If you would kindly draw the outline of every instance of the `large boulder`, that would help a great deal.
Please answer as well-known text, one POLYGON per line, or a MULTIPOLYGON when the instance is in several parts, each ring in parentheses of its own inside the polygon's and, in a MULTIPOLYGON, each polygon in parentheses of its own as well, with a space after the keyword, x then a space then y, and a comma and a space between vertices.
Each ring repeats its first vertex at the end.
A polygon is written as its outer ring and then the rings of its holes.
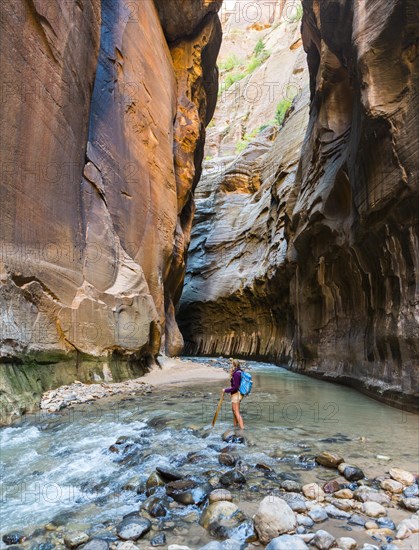
POLYGON ((255 529, 260 541, 264 544, 268 543, 273 539, 280 535, 292 532, 297 526, 296 516, 292 510, 285 501, 275 496, 270 495, 264 498, 260 504, 258 509, 253 519, 254 521, 255 529))

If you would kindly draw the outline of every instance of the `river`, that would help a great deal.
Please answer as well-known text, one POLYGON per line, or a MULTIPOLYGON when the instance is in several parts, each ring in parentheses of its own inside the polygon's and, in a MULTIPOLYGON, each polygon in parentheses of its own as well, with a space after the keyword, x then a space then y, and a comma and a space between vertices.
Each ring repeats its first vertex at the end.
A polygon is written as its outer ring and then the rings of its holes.
MULTIPOLYGON (((145 499, 144 483, 157 466, 179 469, 199 480, 206 472, 228 469, 218 464, 219 451, 226 446, 220 435, 231 426, 231 412, 226 399, 215 429, 209 428, 222 384, 201 383, 165 386, 139 398, 130 397, 106 399, 89 406, 80 406, 53 414, 40 414, 23 417, 12 425, 1 429, 2 506, 1 511, 2 534, 17 530, 32 536, 23 546, 49 540, 59 548, 59 532, 75 529, 112 540, 115 524, 124 515, 136 510, 145 499), (124 444, 124 452, 113 452, 109 449, 119 437, 124 444)), ((277 474, 286 474, 304 483, 315 481, 322 483, 337 476, 336 472, 315 465, 313 456, 323 450, 338 452, 348 462, 361 467, 369 479, 382 474, 390 467, 396 466, 418 473, 418 417, 380 403, 350 388, 306 377, 269 364, 248 361, 254 382, 252 395, 243 401, 242 407, 248 444, 236 446, 243 463, 250 466, 246 489, 236 496, 236 502, 249 516, 256 510, 258 502, 276 485, 275 477, 253 468, 256 463, 267 465, 277 474)), ((197 522, 199 508, 195 505, 183 506, 173 502, 167 516, 156 521, 153 532, 146 535, 146 540, 161 530, 166 532, 168 541, 197 548, 212 539, 197 522)), ((199 358, 216 365, 225 366, 226 362, 199 358)), ((367 540, 363 532, 359 540, 367 540)))

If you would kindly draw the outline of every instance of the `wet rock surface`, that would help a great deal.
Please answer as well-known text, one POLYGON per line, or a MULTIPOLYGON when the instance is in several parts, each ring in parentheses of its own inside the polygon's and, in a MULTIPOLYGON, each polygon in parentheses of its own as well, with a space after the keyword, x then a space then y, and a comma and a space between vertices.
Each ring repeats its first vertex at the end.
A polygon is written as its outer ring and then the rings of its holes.
POLYGON ((57 412, 69 406, 85 403, 91 403, 102 398, 122 394, 137 395, 137 396, 152 392, 152 386, 139 379, 116 383, 84 384, 76 380, 72 385, 61 386, 57 389, 46 392, 41 396, 40 409, 50 412, 57 412))

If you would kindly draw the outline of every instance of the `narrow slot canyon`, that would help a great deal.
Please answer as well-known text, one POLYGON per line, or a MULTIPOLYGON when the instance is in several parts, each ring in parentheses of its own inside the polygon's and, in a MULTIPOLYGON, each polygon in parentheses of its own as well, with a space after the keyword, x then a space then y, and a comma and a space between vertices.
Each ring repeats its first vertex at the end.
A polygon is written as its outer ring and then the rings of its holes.
POLYGON ((417 550, 419 546, 419 294, 418 79, 419 3, 414 0, 3 0, 0 9, 2 103, 1 107, 0 256, 0 550, 261 550, 417 550))

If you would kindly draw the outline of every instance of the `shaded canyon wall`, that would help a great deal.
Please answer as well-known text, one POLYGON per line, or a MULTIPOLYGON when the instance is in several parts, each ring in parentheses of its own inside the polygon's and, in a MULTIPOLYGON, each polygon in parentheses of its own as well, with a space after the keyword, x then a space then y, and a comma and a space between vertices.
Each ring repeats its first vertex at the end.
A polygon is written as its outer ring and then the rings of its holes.
POLYGON ((163 1, 79 0, 72 2, 29 0, 1 2, 3 92, 1 126, 2 142, 1 213, 0 361, 6 365, 22 362, 55 363, 65 360, 118 357, 138 361, 156 356, 160 350, 178 354, 184 343, 174 319, 174 307, 182 289, 193 209, 192 191, 200 176, 205 129, 215 107, 218 75, 215 63, 221 40, 221 28, 217 13, 222 0, 163 1))
POLYGON ((418 85, 418 6, 414 0, 393 0, 384 3, 343 0, 304 0, 303 5, 302 37, 310 75, 310 113, 305 137, 294 129, 304 111, 303 98, 280 130, 267 154, 255 142, 219 176, 205 178, 197 189, 197 216, 192 235, 191 254, 179 318, 189 353, 238 355, 268 358, 305 373, 348 383, 389 402, 417 411, 419 358, 418 263, 418 85), (243 186, 243 173, 260 183, 257 189, 243 186), (254 150, 251 166, 245 159, 254 150))

